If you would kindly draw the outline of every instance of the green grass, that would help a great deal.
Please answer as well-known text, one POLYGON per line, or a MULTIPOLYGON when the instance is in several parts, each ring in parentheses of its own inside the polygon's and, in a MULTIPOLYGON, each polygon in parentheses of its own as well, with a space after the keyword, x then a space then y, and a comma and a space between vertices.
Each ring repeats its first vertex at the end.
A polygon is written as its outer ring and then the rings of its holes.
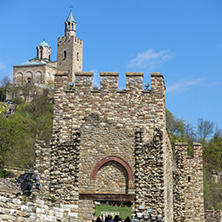
POLYGON ((131 208, 129 207, 120 207, 116 206, 102 205, 101 206, 95 205, 95 211, 96 217, 101 215, 101 211, 110 211, 119 212, 119 216, 123 219, 125 219, 128 215, 131 219, 131 208))

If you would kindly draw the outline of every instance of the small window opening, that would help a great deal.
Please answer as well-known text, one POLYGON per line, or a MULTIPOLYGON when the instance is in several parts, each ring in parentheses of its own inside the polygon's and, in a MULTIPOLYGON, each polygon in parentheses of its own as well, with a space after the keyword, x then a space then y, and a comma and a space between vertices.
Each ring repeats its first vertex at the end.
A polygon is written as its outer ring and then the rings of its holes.
POLYGON ((64 58, 65 60, 67 56, 67 52, 65 51, 64 51, 64 58))
POLYGON ((43 55, 43 49, 41 47, 40 52, 40 59, 42 59, 43 55))
POLYGON ((29 76, 27 79, 27 83, 31 83, 31 78, 29 76))
POLYGON ((79 52, 77 52, 77 61, 79 61, 79 52))
POLYGON ((188 182, 191 182, 191 178, 192 177, 188 176, 188 182))

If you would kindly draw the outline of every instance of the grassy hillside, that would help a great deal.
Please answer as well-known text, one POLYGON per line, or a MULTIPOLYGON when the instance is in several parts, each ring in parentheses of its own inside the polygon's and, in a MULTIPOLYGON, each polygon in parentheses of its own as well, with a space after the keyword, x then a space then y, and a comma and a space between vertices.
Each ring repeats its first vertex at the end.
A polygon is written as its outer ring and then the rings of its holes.
POLYGON ((34 148, 36 136, 40 139, 48 142, 51 138, 52 132, 52 123, 53 117, 52 113, 53 109, 53 105, 52 104, 47 97, 42 96, 37 99, 31 103, 27 104, 21 103, 16 106, 15 111, 9 113, 8 104, 4 103, 0 104, 1 111, 0 118, 0 169, 4 169, 4 167, 10 167, 31 168, 33 167, 35 154, 34 153, 34 148))

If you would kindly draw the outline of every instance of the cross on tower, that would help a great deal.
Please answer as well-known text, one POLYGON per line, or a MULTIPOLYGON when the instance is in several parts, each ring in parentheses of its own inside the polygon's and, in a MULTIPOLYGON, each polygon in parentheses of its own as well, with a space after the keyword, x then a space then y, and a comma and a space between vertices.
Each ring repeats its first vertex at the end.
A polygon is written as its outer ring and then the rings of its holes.
POLYGON ((74 7, 71 5, 68 7, 71 9, 74 7))

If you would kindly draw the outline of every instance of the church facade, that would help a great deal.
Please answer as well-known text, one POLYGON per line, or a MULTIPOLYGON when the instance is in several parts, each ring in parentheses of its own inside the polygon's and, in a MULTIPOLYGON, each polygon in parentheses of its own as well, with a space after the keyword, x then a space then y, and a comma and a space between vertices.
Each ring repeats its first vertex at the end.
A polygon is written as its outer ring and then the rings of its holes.
POLYGON ((19 65, 14 65, 13 68, 13 84, 16 85, 22 85, 27 83, 46 84, 50 82, 50 81, 54 82, 54 75, 56 72, 57 63, 50 60, 51 52, 51 48, 49 44, 44 41, 38 45, 37 50, 37 54, 36 58, 29 60, 30 61, 19 65))

